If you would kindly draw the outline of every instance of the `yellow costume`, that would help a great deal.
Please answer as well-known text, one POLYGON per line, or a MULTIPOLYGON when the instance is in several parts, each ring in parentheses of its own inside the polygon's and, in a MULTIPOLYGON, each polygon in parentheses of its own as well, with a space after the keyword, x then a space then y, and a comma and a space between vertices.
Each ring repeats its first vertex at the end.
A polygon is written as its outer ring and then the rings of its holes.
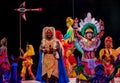
MULTIPOLYGON (((105 68, 105 72, 108 77, 113 71, 114 69, 114 65, 113 67, 115 60, 116 62, 116 51, 117 50, 113 49, 113 42, 112 37, 108 36, 109 37, 106 37, 104 42, 105 44, 105 48, 101 49, 99 53, 100 56, 99 57, 100 60, 103 64, 105 68)), ((115 81, 113 80, 110 82, 112 83, 115 81)))
POLYGON ((34 55, 35 55, 34 49, 32 45, 27 45, 28 49, 24 54, 22 58, 25 60, 22 62, 22 66, 21 75, 22 79, 25 80, 26 69, 28 69, 28 71, 32 78, 33 80, 35 78, 34 74, 33 74, 31 69, 33 62, 32 58, 30 57, 34 55))
POLYGON ((58 60, 59 56, 58 52, 60 49, 62 45, 60 47, 60 43, 55 37, 55 31, 54 27, 45 27, 43 30, 43 37, 40 47, 41 52, 42 50, 42 78, 46 80, 46 81, 55 80, 53 81, 58 81, 59 76, 58 73, 59 73, 58 70, 58 60))

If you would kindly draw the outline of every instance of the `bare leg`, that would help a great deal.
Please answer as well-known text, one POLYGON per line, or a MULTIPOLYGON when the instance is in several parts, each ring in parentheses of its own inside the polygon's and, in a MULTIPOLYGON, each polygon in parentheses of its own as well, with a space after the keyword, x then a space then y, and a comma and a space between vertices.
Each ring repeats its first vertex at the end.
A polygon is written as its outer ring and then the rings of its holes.
POLYGON ((23 65, 21 73, 22 80, 25 80, 26 68, 25 64, 23 62, 23 65))
POLYGON ((34 81, 35 77, 31 69, 31 64, 28 68, 28 71, 34 81))

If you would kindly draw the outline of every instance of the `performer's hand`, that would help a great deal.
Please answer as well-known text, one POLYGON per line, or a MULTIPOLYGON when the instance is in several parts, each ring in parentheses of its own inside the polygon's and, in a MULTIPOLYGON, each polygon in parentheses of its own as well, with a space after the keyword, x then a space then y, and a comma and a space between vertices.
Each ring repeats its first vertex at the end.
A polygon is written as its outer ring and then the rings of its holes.
POLYGON ((21 56, 19 56, 20 59, 25 59, 21 56))
POLYGON ((19 49, 22 54, 24 54, 23 48, 22 50, 21 48, 19 49))
POLYGON ((24 49, 20 48, 19 48, 20 52, 24 49))
POLYGON ((53 52, 56 52, 58 50, 55 48, 53 48, 53 52))
POLYGON ((44 53, 48 51, 46 49, 42 49, 42 53, 43 51, 44 53))

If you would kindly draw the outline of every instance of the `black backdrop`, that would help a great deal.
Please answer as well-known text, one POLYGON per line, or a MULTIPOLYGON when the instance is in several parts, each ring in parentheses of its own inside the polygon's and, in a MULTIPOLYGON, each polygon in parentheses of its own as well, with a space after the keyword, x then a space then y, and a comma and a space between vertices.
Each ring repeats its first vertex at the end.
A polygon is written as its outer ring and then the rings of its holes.
MULTIPOLYGON (((102 39, 101 38, 102 42, 101 45, 98 49, 96 53, 96 55, 98 55, 98 51, 105 46, 103 41, 106 36, 110 35, 113 39, 114 48, 118 48, 116 47, 120 46, 120 26, 119 28, 120 20, 119 22, 120 16, 120 9, 119 4, 120 6, 119 0, 26 0, 26 8, 32 8, 43 7, 43 11, 41 12, 26 12, 26 16, 27 20, 26 23, 22 18, 21 22, 22 30, 22 47, 25 51, 25 48, 26 42, 33 44, 36 54, 34 58, 34 63, 36 64, 38 63, 39 51, 39 47, 42 35, 42 31, 43 27, 48 26, 54 26, 55 28, 61 30, 64 35, 67 29, 67 28, 65 24, 65 21, 68 16, 70 16, 74 18, 76 17, 84 19, 85 15, 87 12, 91 12, 94 18, 95 17, 98 21, 98 19, 102 19, 104 21, 105 25, 105 33, 102 39)), ((14 10, 14 9, 19 7, 19 5, 25 0, 1 0, 0 3, 0 9, 1 7, 0 16, 0 23, 1 27, 0 30, 0 39, 4 37, 7 37, 8 41, 8 55, 10 56, 12 54, 17 57, 19 56, 19 13, 15 11, 14 10)))

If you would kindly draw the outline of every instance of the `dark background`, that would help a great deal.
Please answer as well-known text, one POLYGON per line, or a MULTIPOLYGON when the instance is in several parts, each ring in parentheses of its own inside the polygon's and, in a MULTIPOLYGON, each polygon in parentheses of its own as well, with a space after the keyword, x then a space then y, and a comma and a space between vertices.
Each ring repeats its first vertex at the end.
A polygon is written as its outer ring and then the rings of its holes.
MULTIPOLYGON (((39 54, 39 47, 42 35, 42 31, 43 27, 48 26, 54 26, 55 28, 60 30, 65 34, 67 30, 67 28, 65 24, 65 21, 68 16, 70 16, 74 18, 77 17, 83 19, 87 13, 87 12, 91 12, 93 17, 97 18, 95 19, 97 20, 101 19, 104 21, 105 27, 105 33, 101 40, 102 41, 101 45, 98 49, 96 53, 97 54, 100 49, 104 47, 104 38, 109 35, 110 36, 114 39, 113 40, 114 48, 117 48, 120 44, 120 9, 119 4, 120 6, 119 0, 26 0, 26 8, 35 8, 42 7, 44 11, 40 12, 26 12, 26 16, 27 20, 26 23, 22 18, 21 22, 22 32, 22 47, 25 51, 26 42, 33 44, 36 54, 34 58, 34 62, 37 66, 39 54)), ((19 5, 25 0, 1 0, 0 3, 0 39, 3 39, 1 38, 6 37, 8 41, 8 56, 11 56, 12 54, 17 57, 19 56, 19 12, 14 11, 14 9, 19 7, 19 5)), ((36 66, 35 66, 36 68, 38 67, 36 66)))

